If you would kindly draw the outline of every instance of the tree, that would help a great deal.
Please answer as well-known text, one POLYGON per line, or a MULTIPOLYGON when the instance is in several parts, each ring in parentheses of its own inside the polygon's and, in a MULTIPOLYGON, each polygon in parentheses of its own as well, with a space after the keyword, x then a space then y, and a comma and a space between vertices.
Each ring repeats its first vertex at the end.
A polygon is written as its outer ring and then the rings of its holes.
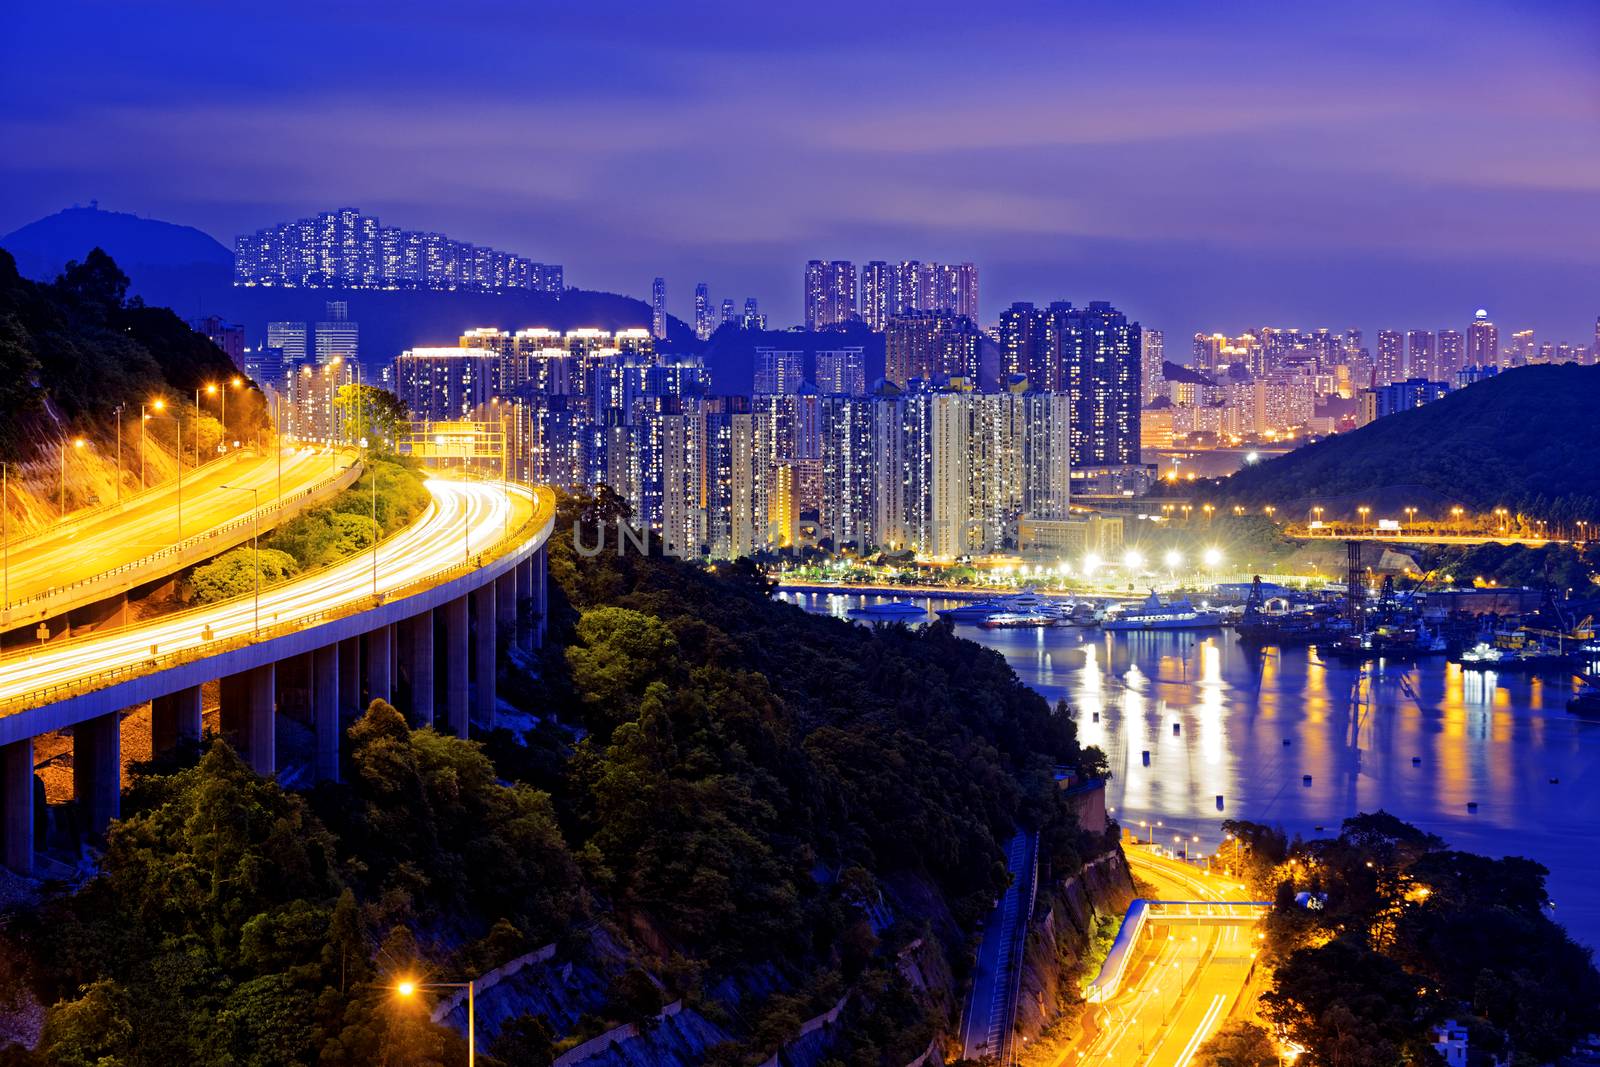
POLYGON ((1267 1032, 1262 1028, 1247 1021, 1236 1021, 1225 1024, 1199 1048, 1197 1059, 1198 1067, 1278 1067, 1280 1061, 1278 1051, 1267 1032))
POLYGON ((114 981, 102 979, 85 986, 78 1000, 56 1004, 48 1013, 41 1035, 39 1049, 49 1063, 67 1067, 122 1067, 127 1061, 122 1057, 133 1034, 133 1025, 128 1017, 126 995, 114 981))
POLYGON ((373 449, 392 453, 397 448, 400 426, 408 419, 408 413, 395 394, 389 390, 365 384, 352 383, 339 386, 334 400, 336 412, 348 438, 353 441, 365 437, 373 449))
POLYGON ((549 1067, 554 1057, 554 1037, 545 1017, 524 1014, 510 1020, 502 1026, 490 1049, 490 1054, 508 1067, 549 1067))
POLYGON ((259 584, 263 589, 293 576, 301 569, 295 558, 283 551, 266 548, 256 551, 246 547, 234 549, 199 567, 192 572, 190 582, 196 602, 203 604, 251 594, 257 586, 257 569, 259 565, 259 584))

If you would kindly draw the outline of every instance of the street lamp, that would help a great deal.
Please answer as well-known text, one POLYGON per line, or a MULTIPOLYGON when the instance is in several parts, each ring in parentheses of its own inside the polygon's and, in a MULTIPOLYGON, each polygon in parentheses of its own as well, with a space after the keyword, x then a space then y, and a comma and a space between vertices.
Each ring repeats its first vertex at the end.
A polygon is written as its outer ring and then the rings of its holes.
POLYGON ((1413 506, 1408 506, 1403 509, 1407 517, 1407 523, 1408 527, 1414 527, 1415 523, 1415 515, 1418 509, 1413 506))
POLYGON ((1221 564, 1223 557, 1219 549, 1213 547, 1205 550, 1203 557, 1203 561, 1208 568, 1214 569, 1221 564))
POLYGON ((146 433, 146 423, 151 417, 147 411, 151 409, 161 413, 165 408, 165 400, 158 397, 141 405, 140 446, 140 460, 141 490, 147 488, 145 443, 146 433))
POLYGON ((254 631, 259 636, 260 618, 261 565, 259 554, 259 489, 252 487, 244 487, 223 485, 219 488, 252 493, 253 498, 252 513, 252 552, 255 571, 254 606, 254 631))
POLYGON ((1370 513, 1371 507, 1362 505, 1357 508, 1358 513, 1361 518, 1361 524, 1364 531, 1367 527, 1367 517, 1370 513))
MULTIPOLYGON (((63 440, 60 446, 60 497, 58 518, 64 518, 66 513, 65 494, 65 469, 67 442, 63 440)), ((81 450, 87 443, 84 438, 79 437, 72 440, 71 444, 75 450, 81 450)))
POLYGON ((475 984, 472 980, 462 983, 420 983, 404 978, 396 984, 394 988, 396 993, 403 998, 410 998, 422 989, 466 989, 468 1002, 468 1067, 475 1067, 475 984))

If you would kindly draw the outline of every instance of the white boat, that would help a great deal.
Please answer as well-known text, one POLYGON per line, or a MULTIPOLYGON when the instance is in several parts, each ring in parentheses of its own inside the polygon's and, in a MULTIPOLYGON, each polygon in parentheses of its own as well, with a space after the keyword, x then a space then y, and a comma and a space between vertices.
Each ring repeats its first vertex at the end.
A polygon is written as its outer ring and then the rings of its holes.
POLYGON ((1003 614, 1016 615, 1042 615, 1053 621, 1069 618, 1072 607, 1071 602, 1039 594, 1032 586, 1017 593, 995 597, 987 600, 939 610, 940 617, 953 622, 975 622, 981 624, 992 617, 1003 614))
POLYGON ((1047 627, 1053 625, 1056 620, 1050 615, 1025 612, 1000 612, 985 619, 978 625, 990 629, 1047 627))
POLYGON ((1113 614, 1108 614, 1102 623, 1103 630, 1114 631, 1187 630, 1216 628, 1222 625, 1221 613, 1205 608, 1197 608, 1185 597, 1172 601, 1163 601, 1153 590, 1146 600, 1135 606, 1127 606, 1113 614))

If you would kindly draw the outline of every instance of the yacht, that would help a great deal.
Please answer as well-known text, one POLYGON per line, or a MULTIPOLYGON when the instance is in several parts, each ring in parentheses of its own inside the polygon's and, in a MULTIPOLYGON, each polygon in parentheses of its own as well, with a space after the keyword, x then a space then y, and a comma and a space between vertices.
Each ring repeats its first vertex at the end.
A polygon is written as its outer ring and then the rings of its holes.
POLYGON ((1153 590, 1147 599, 1138 605, 1130 605, 1106 617, 1102 624, 1103 630, 1112 631, 1186 630, 1218 628, 1222 622, 1220 613, 1209 609, 1194 607, 1186 596, 1172 601, 1163 601, 1153 590))
POLYGON ((901 600, 891 600, 883 603, 876 603, 849 609, 848 614, 855 617, 884 621, 909 621, 926 618, 927 612, 924 606, 901 600))
POLYGON ((1073 607, 1069 602, 1045 596, 1031 586, 1017 593, 993 598, 938 611, 939 616, 953 622, 974 622, 982 624, 986 620, 999 614, 1033 615, 1043 616, 1051 622, 1068 618, 1073 607))
POLYGON ((993 629, 1048 627, 1055 623, 1056 619, 1049 615, 1031 612, 1000 612, 990 616, 978 624, 984 628, 993 629))

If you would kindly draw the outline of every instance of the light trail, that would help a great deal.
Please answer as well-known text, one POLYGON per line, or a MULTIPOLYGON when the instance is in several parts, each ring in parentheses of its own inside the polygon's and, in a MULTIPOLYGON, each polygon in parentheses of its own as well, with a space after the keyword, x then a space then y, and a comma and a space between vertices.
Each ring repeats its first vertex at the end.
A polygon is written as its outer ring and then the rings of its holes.
MULTIPOLYGON (((255 598, 248 595, 124 629, 62 642, 0 660, 0 708, 55 686, 68 685, 104 672, 133 670, 157 657, 200 651, 250 637, 255 631, 255 598)), ((396 591, 462 563, 498 544, 509 530, 520 527, 533 512, 532 493, 521 487, 431 478, 425 483, 434 500, 417 521, 380 544, 377 553, 377 587, 380 594, 396 591)), ((369 549, 330 567, 265 589, 260 594, 261 629, 323 616, 373 601, 373 552, 369 549)))

